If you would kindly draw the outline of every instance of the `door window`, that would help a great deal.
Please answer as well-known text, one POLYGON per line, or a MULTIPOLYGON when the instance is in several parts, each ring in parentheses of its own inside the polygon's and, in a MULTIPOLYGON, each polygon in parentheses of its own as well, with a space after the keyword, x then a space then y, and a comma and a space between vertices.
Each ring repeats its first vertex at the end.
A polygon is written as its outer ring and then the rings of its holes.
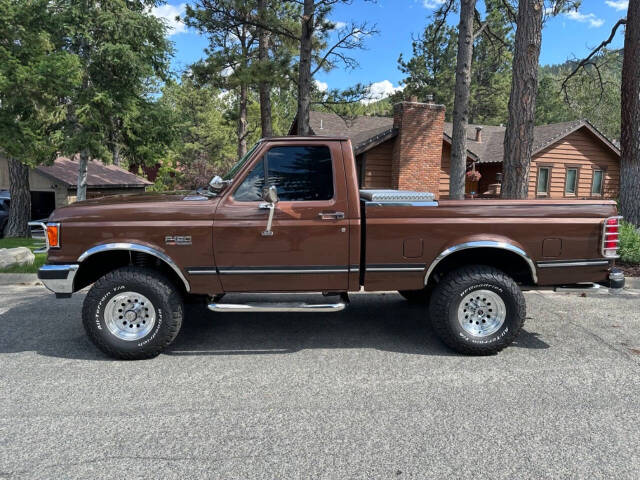
POLYGON ((288 146, 284 147, 276 147, 268 151, 266 157, 267 173, 267 186, 275 185, 278 191, 278 195, 281 201, 300 201, 329 200, 333 198, 333 177, 331 156, 329 148, 325 146, 288 146))
POLYGON ((265 186, 277 186, 278 196, 281 201, 298 201, 331 200, 334 195, 332 161, 329 148, 325 146, 283 146, 270 149, 239 186, 234 195, 234 199, 238 201, 260 201, 262 190, 265 186))

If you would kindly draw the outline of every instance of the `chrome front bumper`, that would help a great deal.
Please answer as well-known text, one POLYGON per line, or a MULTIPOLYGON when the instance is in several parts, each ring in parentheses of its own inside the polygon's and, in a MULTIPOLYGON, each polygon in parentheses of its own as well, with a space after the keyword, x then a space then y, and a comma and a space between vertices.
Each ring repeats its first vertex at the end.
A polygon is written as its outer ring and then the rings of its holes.
POLYGON ((47 264, 42 266, 38 271, 38 279, 50 290, 58 296, 70 296, 73 292, 73 285, 75 276, 79 267, 79 264, 55 265, 51 265, 47 264))

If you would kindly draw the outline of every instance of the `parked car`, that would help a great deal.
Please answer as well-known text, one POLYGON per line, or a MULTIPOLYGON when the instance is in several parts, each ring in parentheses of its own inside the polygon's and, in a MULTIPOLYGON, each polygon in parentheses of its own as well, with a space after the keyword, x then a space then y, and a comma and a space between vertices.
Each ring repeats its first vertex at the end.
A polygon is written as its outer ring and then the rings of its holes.
POLYGON ((349 139, 332 137, 287 137, 262 140, 223 178, 215 177, 207 188, 192 194, 171 193, 122 196, 84 201, 56 210, 42 227, 47 231, 48 263, 38 271, 41 281, 61 298, 92 284, 84 302, 82 316, 87 335, 102 351, 116 358, 138 359, 156 356, 176 338, 184 317, 183 301, 201 295, 208 298, 208 308, 215 312, 338 312, 348 305, 348 292, 397 290, 408 300, 422 303, 437 335, 452 349, 467 354, 494 354, 511 343, 524 325, 526 305, 522 290, 585 282, 596 282, 618 288, 624 285, 624 277, 613 265, 618 255, 618 217, 615 201, 538 200, 435 200, 431 193, 389 190, 359 190, 352 147, 349 139), (226 303, 222 295, 229 292, 262 293, 267 300, 272 292, 323 292, 327 297, 322 303, 226 303))
POLYGON ((4 237, 4 231, 8 221, 9 214, 10 200, 10 196, 8 191, 4 190, 0 190, 0 238, 4 237))

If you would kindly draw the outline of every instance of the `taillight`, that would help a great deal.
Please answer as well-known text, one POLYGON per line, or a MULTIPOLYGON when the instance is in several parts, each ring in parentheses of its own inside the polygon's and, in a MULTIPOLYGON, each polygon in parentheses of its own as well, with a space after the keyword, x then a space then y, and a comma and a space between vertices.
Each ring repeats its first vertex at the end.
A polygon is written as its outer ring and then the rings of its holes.
POLYGON ((604 222, 602 245, 602 256, 609 258, 618 258, 619 238, 619 223, 622 218, 621 216, 607 217, 604 222))

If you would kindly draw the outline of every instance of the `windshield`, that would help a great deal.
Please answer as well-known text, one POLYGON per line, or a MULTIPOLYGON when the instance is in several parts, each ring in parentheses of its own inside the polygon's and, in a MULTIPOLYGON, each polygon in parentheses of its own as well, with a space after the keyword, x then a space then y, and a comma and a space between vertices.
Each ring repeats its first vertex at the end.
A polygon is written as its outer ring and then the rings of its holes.
POLYGON ((260 143, 259 141, 223 176, 223 180, 231 180, 244 165, 252 155, 257 148, 260 143))

